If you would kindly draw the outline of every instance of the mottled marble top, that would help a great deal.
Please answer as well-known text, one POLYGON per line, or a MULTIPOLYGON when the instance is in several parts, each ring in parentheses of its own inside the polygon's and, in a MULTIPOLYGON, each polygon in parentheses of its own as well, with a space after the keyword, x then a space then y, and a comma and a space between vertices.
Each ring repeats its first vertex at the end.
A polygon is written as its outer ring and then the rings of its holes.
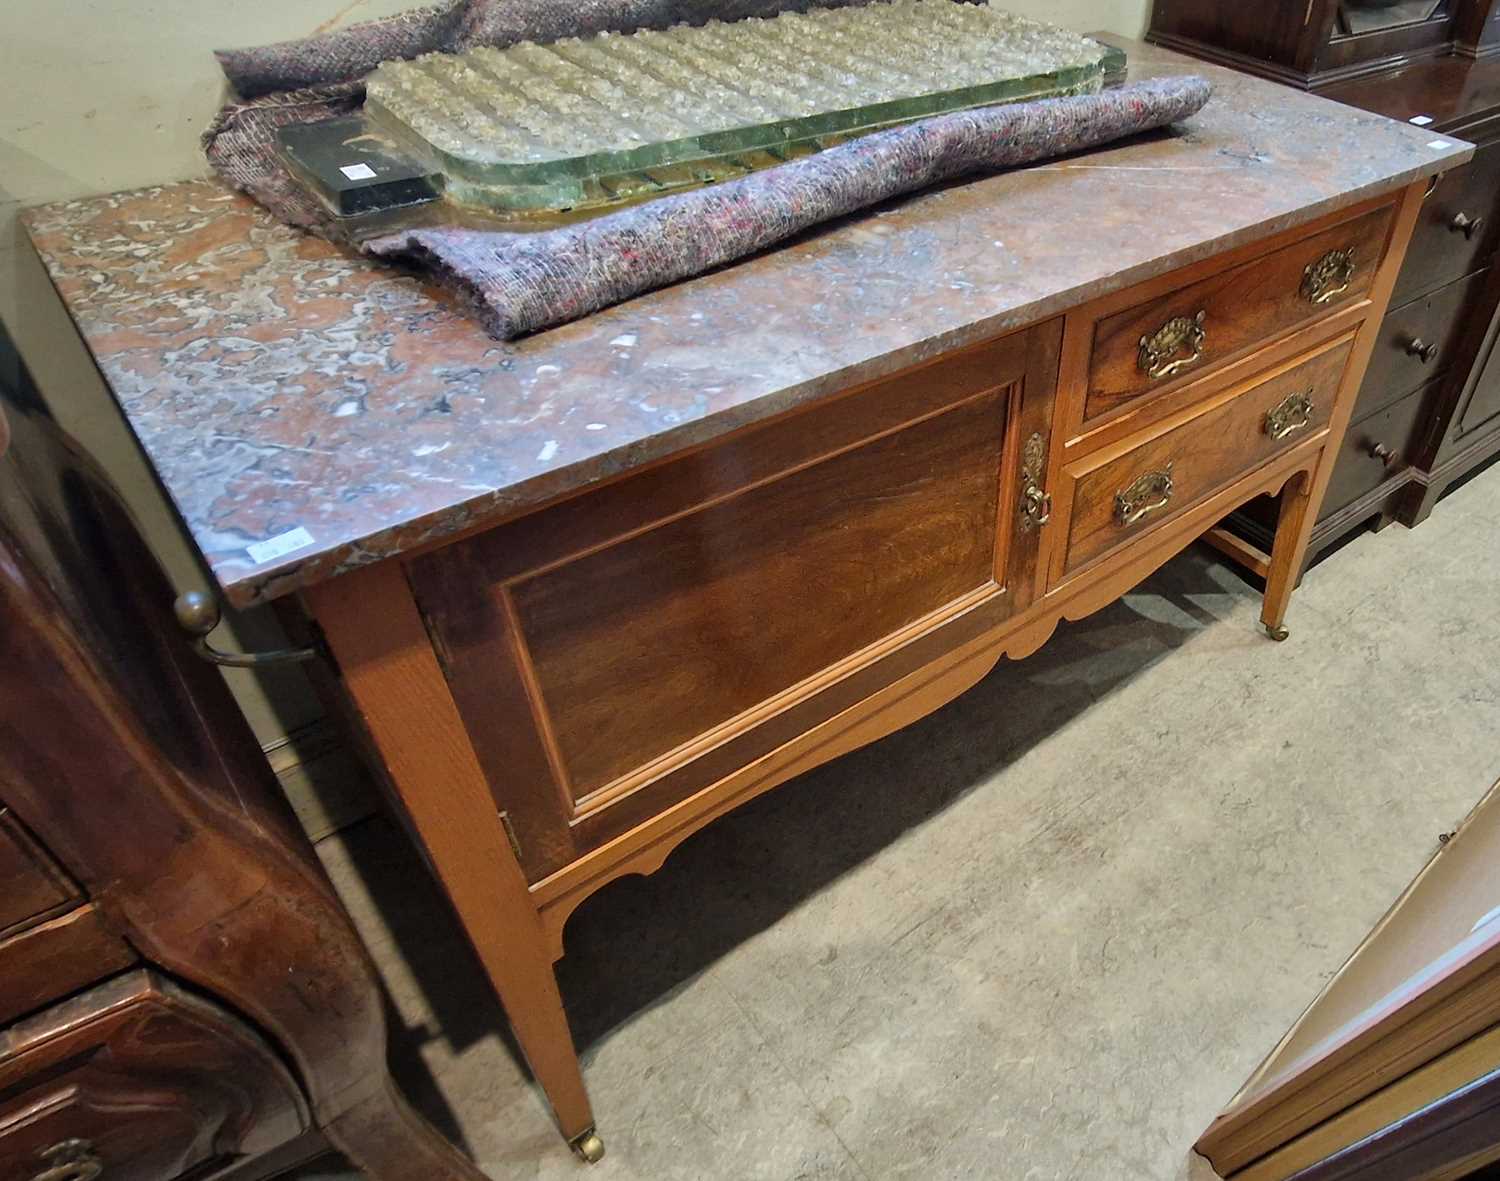
POLYGON ((244 607, 529 508, 865 379, 880 376, 1434 173, 1468 158, 1468 144, 1131 41, 1132 77, 1201 72, 1216 84, 1210 106, 1179 129, 1065 160, 929 192, 828 227, 771 253, 510 345, 494 342, 440 290, 287 228, 213 181, 192 182, 37 208, 25 219, 40 254, 143 447, 230 601, 244 607))

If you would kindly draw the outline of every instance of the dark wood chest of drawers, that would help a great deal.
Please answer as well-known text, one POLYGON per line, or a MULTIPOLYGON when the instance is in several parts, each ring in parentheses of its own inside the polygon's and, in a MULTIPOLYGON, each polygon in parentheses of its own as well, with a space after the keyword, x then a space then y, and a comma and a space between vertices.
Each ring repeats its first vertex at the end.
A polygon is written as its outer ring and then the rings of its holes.
POLYGON ((7 1181, 159 1181, 264 1178, 336 1144, 375 1177, 479 1181, 480 1173, 406 1106, 386 1073, 383 1002, 368 960, 216 670, 199 659, 171 617, 172 593, 108 482, 50 421, 0 327, 0 1177, 7 1181))
MULTIPOLYGON (((1447 38, 1416 52, 1398 42, 1424 32, 1413 24, 1383 35, 1398 52, 1323 73, 1310 69, 1299 75, 1269 40, 1255 53, 1246 52, 1246 29, 1280 7, 1302 15, 1302 5, 1236 6, 1192 0, 1156 0, 1152 36, 1163 43, 1315 89, 1327 98, 1473 142, 1479 147, 1472 161, 1440 177, 1427 196, 1307 552, 1309 562, 1357 530, 1396 521, 1412 527, 1425 519, 1444 492, 1500 455, 1500 359, 1495 359, 1500 313, 1500 116, 1500 8, 1473 2, 1450 4, 1441 25, 1447 38)), ((1252 544, 1251 564, 1262 568, 1276 520, 1276 504, 1258 500, 1233 516, 1228 528, 1252 544)), ((1316 28, 1300 31, 1316 41, 1316 28)))

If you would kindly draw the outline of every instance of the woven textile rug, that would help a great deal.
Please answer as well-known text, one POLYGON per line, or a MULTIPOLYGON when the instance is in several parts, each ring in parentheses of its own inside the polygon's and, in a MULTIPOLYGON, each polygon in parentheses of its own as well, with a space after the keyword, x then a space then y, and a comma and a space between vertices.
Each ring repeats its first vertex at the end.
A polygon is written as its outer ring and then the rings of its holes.
POLYGON ((1202 108, 1211 96, 1210 84, 1199 77, 1148 81, 1097 95, 974 109, 928 119, 855 140, 805 159, 692 192, 664 198, 583 223, 543 233, 523 234, 452 228, 424 229, 373 240, 365 248, 378 257, 402 259, 434 272, 464 298, 493 336, 508 339, 570 320, 764 249, 809 227, 893 197, 974 172, 991 171, 1069 153, 1187 118, 1202 108))
MULTIPOLYGON (((654 201, 572 227, 528 234, 440 226, 396 234, 365 244, 370 254, 431 271, 462 298, 491 333, 506 340, 549 327, 760 251, 823 221, 956 177, 1025 164, 1102 144, 1189 118, 1209 100, 1211 87, 1199 77, 1137 83, 1098 95, 975 109, 915 122, 727 183, 654 201)), ((781 11, 862 5, 875 0, 456 0, 296 42, 218 54, 227 75, 243 99, 224 108, 204 136, 205 154, 222 177, 288 223, 339 240, 337 220, 286 171, 276 148, 279 127, 350 114, 364 105, 364 77, 384 60, 614 31, 777 15, 781 11)))

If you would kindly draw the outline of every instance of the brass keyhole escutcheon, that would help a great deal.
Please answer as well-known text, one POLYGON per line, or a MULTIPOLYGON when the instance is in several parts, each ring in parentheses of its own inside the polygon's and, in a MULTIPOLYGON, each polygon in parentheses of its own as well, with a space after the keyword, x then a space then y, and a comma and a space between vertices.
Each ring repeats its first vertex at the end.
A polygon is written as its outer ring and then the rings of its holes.
POLYGON ((42 1150, 38 1154, 46 1166, 32 1177, 31 1181, 94 1181, 103 1174, 103 1164, 95 1153, 91 1142, 79 1139, 69 1139, 42 1150))
POLYGON ((1195 363, 1200 359, 1206 340, 1206 310, 1199 310, 1194 317, 1181 316, 1170 319, 1157 332, 1142 337, 1139 344, 1138 368, 1153 380, 1169 376, 1195 363))
POLYGON ((1052 507, 1052 496, 1041 487, 1045 473, 1045 441, 1041 433, 1035 433, 1028 440, 1023 451, 1021 517, 1021 529, 1026 531, 1046 525, 1050 519, 1052 507))

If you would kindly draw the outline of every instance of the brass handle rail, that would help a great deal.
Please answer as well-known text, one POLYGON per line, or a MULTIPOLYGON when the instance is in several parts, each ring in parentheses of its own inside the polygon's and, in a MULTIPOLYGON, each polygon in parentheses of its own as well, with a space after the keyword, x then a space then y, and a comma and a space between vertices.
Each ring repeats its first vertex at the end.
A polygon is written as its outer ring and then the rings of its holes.
POLYGON ((1275 407, 1267 412, 1264 424, 1264 432, 1274 440, 1280 440, 1310 425, 1315 409, 1311 390, 1291 394, 1275 407))
POLYGON ((1199 310, 1194 317, 1180 316, 1170 319, 1155 333, 1142 336, 1139 346, 1138 368, 1153 380, 1168 376, 1196 363, 1201 357, 1206 340, 1206 310, 1199 310))
POLYGON ((1355 273, 1355 263, 1352 249, 1336 249, 1328 252, 1305 268, 1300 289, 1302 297, 1315 304, 1326 303, 1349 289, 1353 281, 1355 273))
POLYGON ((1171 463, 1165 469, 1145 473, 1126 488, 1117 492, 1115 499, 1115 519, 1121 527, 1128 527, 1140 521, 1150 514, 1168 505, 1174 492, 1171 463))

